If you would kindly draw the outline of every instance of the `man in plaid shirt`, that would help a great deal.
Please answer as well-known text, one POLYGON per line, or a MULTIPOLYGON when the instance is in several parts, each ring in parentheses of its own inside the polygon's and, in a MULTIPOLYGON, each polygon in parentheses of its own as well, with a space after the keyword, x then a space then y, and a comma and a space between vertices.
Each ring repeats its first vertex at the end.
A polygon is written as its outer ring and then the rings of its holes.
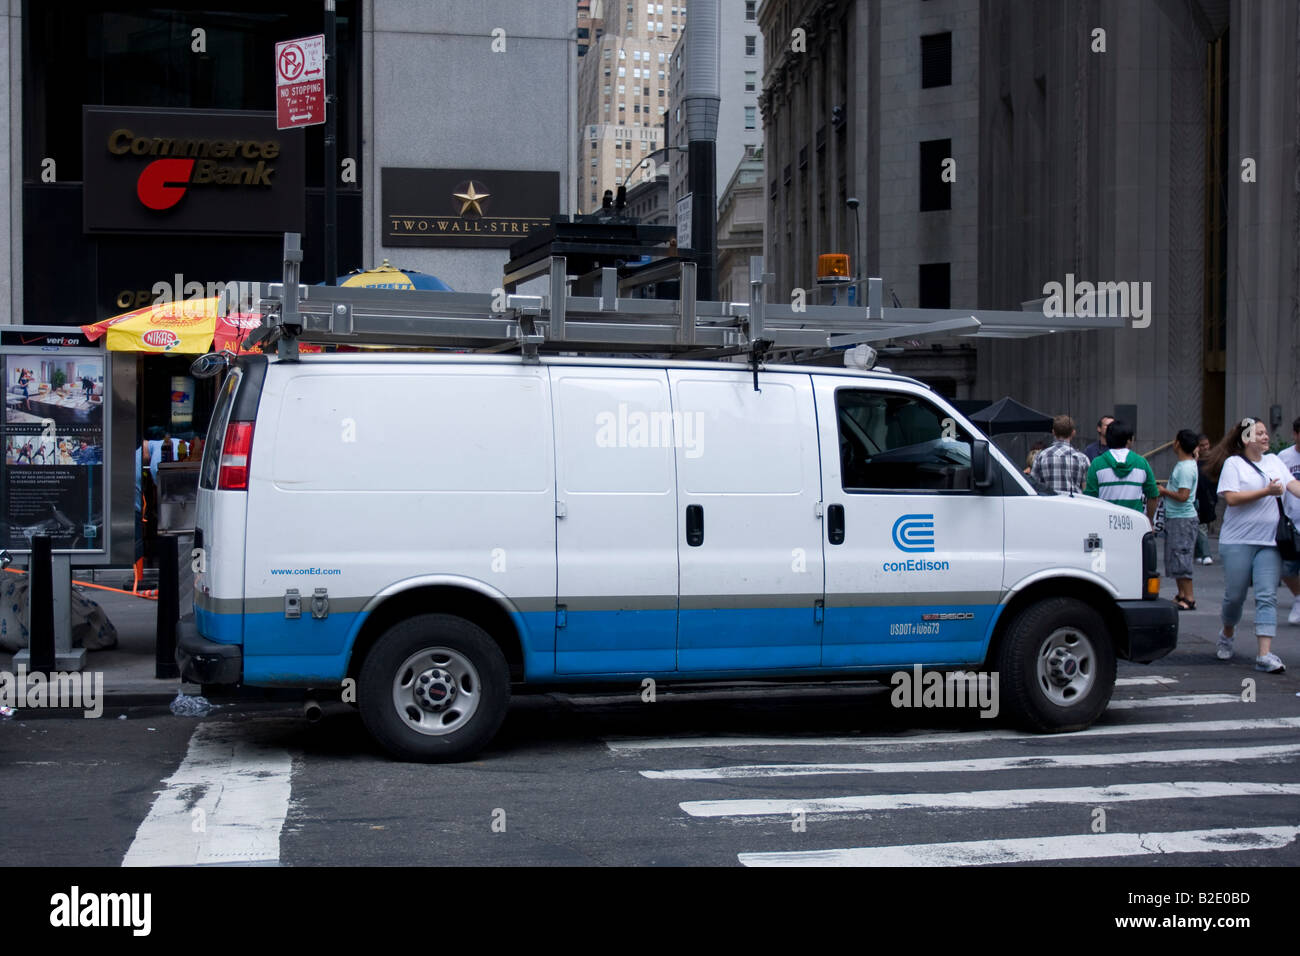
POLYGON ((1054 443, 1035 458, 1031 471, 1032 477, 1046 484, 1059 493, 1082 493, 1089 465, 1087 456, 1075 449, 1070 443, 1075 435, 1075 425, 1068 415, 1059 415, 1054 418, 1052 428, 1054 443))

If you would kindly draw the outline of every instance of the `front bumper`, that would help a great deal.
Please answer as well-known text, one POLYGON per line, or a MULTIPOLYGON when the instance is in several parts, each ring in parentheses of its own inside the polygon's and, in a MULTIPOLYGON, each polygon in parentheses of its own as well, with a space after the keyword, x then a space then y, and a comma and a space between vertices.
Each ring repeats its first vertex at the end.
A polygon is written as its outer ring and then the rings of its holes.
POLYGON ((191 615, 181 619, 178 626, 176 659, 182 681, 200 684, 238 684, 242 679, 242 645, 214 643, 199 635, 191 615))
POLYGON ((1117 602, 1126 626, 1127 636, 1121 657, 1132 662, 1149 663, 1165 656, 1175 648, 1177 643, 1179 619, 1177 606, 1168 600, 1138 600, 1117 602))

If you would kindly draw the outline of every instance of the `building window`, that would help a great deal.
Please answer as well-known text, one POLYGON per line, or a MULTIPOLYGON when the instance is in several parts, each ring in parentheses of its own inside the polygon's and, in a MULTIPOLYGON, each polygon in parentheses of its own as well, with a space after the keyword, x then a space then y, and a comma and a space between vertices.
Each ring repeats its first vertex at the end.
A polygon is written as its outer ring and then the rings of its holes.
MULTIPOLYGON (((650 93, 650 87, 643 87, 642 92, 644 96, 649 97, 650 93)), ((662 92, 659 94, 662 95, 662 92)))
POLYGON ((952 85, 952 34, 947 32, 921 37, 922 79, 921 88, 930 88, 952 85))
POLYGON ((951 183, 943 181, 943 162, 952 155, 952 139, 938 140, 923 141, 919 144, 920 163, 919 167, 920 187, 920 211, 947 210, 951 208, 951 183))
POLYGON ((745 38, 745 56, 752 56, 756 55, 756 45, 757 37, 754 35, 747 35, 745 38))
POLYGON ((755 93, 757 89, 757 71, 745 71, 745 81, 744 90, 748 93, 755 93))
POLYGON ((746 106, 744 110, 745 129, 752 130, 756 128, 756 107, 746 106))
POLYGON ((929 309, 950 309, 950 262, 935 263, 920 264, 918 270, 918 308, 929 309))
POLYGON ((756 19, 757 0, 746 0, 745 5, 745 20, 750 21, 755 21, 756 19))

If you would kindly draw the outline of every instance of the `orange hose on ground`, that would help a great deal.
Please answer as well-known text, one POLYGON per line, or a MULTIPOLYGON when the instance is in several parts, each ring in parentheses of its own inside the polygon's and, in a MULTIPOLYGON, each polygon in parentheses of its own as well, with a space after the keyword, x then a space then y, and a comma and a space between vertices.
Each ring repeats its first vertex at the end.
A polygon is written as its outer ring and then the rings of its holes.
MULTIPOLYGON (((156 589, 145 590, 134 592, 129 590, 119 589, 84 581, 73 579, 73 583, 85 587, 108 591, 151 600, 157 600, 158 593, 156 589)), ((27 572, 18 569, 6 568, 7 572, 22 574, 27 572)))

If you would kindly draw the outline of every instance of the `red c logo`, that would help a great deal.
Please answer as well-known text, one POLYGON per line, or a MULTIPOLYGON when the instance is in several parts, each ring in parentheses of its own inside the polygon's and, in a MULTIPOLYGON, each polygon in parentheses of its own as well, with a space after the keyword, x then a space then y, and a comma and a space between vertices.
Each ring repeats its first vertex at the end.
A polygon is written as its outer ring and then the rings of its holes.
POLYGON ((191 159, 158 159, 146 166, 139 176, 137 187, 138 198, 146 207, 156 210, 168 209, 178 203, 185 193, 195 161, 191 159))

